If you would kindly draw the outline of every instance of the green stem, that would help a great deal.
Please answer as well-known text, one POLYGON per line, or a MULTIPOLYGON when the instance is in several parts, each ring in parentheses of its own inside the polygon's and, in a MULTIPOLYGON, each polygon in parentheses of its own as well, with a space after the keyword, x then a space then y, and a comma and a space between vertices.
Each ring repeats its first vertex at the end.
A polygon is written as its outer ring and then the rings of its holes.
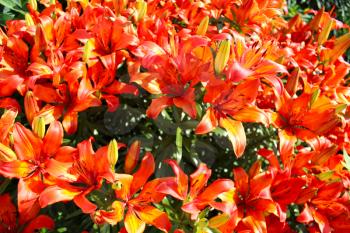
POLYGON ((178 127, 176 131, 176 147, 177 149, 175 154, 174 155, 177 161, 178 164, 181 161, 182 157, 182 144, 183 140, 182 135, 182 131, 180 127, 178 127))

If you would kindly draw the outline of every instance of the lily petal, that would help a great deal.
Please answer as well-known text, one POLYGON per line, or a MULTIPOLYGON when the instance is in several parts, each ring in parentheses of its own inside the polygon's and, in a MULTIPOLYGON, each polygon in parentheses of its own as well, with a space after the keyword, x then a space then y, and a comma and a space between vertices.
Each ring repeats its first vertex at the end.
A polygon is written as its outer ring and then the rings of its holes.
POLYGON ((242 156, 244 152, 246 145, 246 138, 243 125, 240 121, 236 121, 228 118, 221 118, 220 121, 220 126, 224 128, 227 132, 230 140, 233 146, 233 151, 234 149, 235 154, 238 158, 242 156))

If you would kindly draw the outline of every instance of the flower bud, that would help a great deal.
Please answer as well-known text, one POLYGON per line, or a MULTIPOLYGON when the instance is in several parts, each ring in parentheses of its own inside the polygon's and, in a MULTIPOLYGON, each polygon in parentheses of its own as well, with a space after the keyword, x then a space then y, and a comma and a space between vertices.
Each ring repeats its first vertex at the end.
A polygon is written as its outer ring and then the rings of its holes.
POLYGON ((29 13, 26 13, 25 16, 25 20, 26 24, 28 27, 31 26, 35 26, 34 20, 33 19, 29 13))
POLYGON ((41 138, 44 138, 46 129, 45 128, 45 121, 43 117, 35 117, 32 124, 33 124, 33 130, 35 134, 41 138))
POLYGON ((209 22, 209 16, 207 16, 203 18, 198 27, 196 33, 198 35, 203 35, 203 37, 206 33, 208 28, 209 22))
POLYGON ((84 47, 83 60, 83 61, 87 63, 89 60, 92 54, 92 52, 94 48, 94 41, 91 39, 89 39, 85 45, 84 47))
POLYGON ((14 151, 10 148, 1 143, 0 144, 0 161, 7 162, 13 161, 17 159, 17 157, 14 151))
POLYGON ((36 11, 37 9, 37 1, 35 0, 30 0, 28 1, 31 8, 36 11))
POLYGON ((225 40, 221 42, 217 53, 215 59, 214 67, 216 74, 220 74, 224 69, 228 61, 230 53, 230 42, 227 40, 225 40))
POLYGON ((133 142, 128 151, 125 159, 124 170, 125 172, 129 174, 133 171, 136 166, 139 159, 140 151, 140 141, 137 140, 133 142))
POLYGON ((144 1, 137 1, 136 4, 137 14, 137 18, 136 20, 138 21, 142 19, 144 19, 142 18, 146 15, 147 11, 147 3, 144 1))
POLYGON ((108 158, 111 168, 112 166, 113 170, 118 160, 118 145, 116 140, 114 139, 112 140, 111 140, 108 146, 108 158))

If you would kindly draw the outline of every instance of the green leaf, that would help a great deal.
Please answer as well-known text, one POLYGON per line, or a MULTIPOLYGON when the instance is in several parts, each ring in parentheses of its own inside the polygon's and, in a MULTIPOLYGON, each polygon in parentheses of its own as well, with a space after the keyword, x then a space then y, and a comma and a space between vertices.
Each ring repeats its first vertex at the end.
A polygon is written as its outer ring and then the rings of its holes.
POLYGON ((100 233, 110 233, 110 225, 108 224, 102 224, 104 225, 100 226, 100 233))
POLYGON ((341 112, 345 109, 347 108, 347 104, 341 104, 337 107, 336 108, 336 113, 340 113, 341 112))
POLYGON ((129 133, 133 131, 133 130, 145 116, 139 109, 134 108, 127 105, 123 104, 114 112, 106 112, 104 118, 104 122, 106 129, 115 135, 124 135, 129 133))
POLYGON ((155 124, 160 130, 169 135, 176 135, 176 130, 178 126, 178 123, 174 122, 170 116, 167 112, 163 110, 161 114, 160 113, 158 117, 154 122, 155 124))
POLYGON ((0 4, 6 7, 11 9, 15 7, 21 7, 21 5, 18 1, 14 0, 0 0, 0 4))
POLYGON ((17 12, 23 15, 26 13, 23 9, 21 9, 22 6, 21 5, 18 1, 8 0, 0 0, 0 5, 1 5, 12 10, 17 12))
POLYGON ((15 18, 15 14, 11 13, 3 13, 1 14, 0 15, 0 23, 1 25, 5 25, 6 23, 6 21, 11 20, 15 18))
POLYGON ((192 142, 190 153, 192 155, 197 155, 199 159, 203 162, 205 162, 208 166, 212 166, 214 163, 217 157, 218 151, 213 145, 213 144, 208 141, 200 140, 198 139, 192 142))

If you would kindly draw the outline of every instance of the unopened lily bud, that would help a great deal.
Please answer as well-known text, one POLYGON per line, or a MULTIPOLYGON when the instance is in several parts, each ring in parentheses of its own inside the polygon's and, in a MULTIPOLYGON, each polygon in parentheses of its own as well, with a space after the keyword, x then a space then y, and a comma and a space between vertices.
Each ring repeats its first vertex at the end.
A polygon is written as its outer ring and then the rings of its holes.
POLYGON ((33 129, 34 133, 41 138, 44 138, 45 134, 45 121, 43 117, 35 117, 32 124, 33 124, 33 129))
POLYGON ((285 86, 286 89, 288 93, 292 96, 296 93, 299 81, 300 71, 300 69, 299 68, 295 68, 292 72, 290 76, 288 77, 287 82, 285 86))
POLYGON ((0 144, 0 161, 7 162, 13 161, 17 159, 17 157, 14 151, 10 148, 1 143, 0 144))
POLYGON ((114 168, 118 160, 118 145, 116 140, 115 139, 111 140, 111 141, 108 146, 108 159, 110 164, 112 168, 114 168))
POLYGON ((196 33, 198 35, 205 35, 207 31, 209 23, 209 16, 207 16, 203 18, 198 27, 196 33))
POLYGON ((139 159, 140 151, 140 141, 137 140, 133 142, 128 151, 125 159, 124 170, 125 172, 129 174, 133 171, 136 166, 139 159))
POLYGON ((29 123, 32 124, 34 118, 37 112, 39 112, 39 108, 35 97, 32 91, 27 91, 27 92, 24 99, 24 105, 25 113, 29 123))
POLYGON ((324 60, 329 62, 330 63, 334 62, 337 59, 350 47, 350 34, 349 32, 339 37, 334 40, 334 44, 332 48, 332 49, 324 51, 324 60))
POLYGON ((230 42, 227 40, 225 40, 221 42, 217 53, 215 59, 214 67, 216 74, 220 74, 224 69, 228 61, 230 53, 230 42))
POLYGON ((13 134, 10 134, 9 136, 10 144, 13 145, 14 143, 14 139, 13 134))
POLYGON ((37 1, 35 0, 29 0, 29 4, 32 9, 36 11, 37 9, 37 1))
POLYGON ((87 63, 89 60, 92 54, 92 52, 94 48, 94 41, 91 39, 89 39, 85 45, 84 47, 83 60, 83 61, 87 63))
POLYGON ((221 214, 214 217, 209 220, 209 226, 213 228, 216 228, 226 223, 230 218, 230 216, 224 213, 225 214, 221 214))
POLYGON ((315 90, 313 93, 312 93, 309 105, 310 109, 314 103, 318 100, 320 93, 320 89, 315 90))
POLYGON ((147 11, 147 3, 144 1, 137 1, 136 4, 136 8, 138 13, 137 14, 137 18, 136 20, 138 21, 142 19, 144 19, 142 18, 146 15, 147 11))
POLYGON ((126 8, 128 1, 129 0, 114 0, 113 3, 114 8, 116 12, 116 15, 118 15, 126 8))
POLYGON ((33 19, 30 14, 26 13, 25 16, 25 21, 27 26, 35 26, 34 20, 33 19))
POLYGON ((319 29, 321 20, 324 14, 324 8, 322 8, 322 9, 318 11, 314 18, 310 21, 309 26, 312 30, 317 31, 319 29))
POLYGON ((319 35, 318 40, 319 45, 321 45, 325 42, 326 42, 328 38, 334 24, 335 23, 331 17, 328 17, 324 27, 323 26, 319 35))

